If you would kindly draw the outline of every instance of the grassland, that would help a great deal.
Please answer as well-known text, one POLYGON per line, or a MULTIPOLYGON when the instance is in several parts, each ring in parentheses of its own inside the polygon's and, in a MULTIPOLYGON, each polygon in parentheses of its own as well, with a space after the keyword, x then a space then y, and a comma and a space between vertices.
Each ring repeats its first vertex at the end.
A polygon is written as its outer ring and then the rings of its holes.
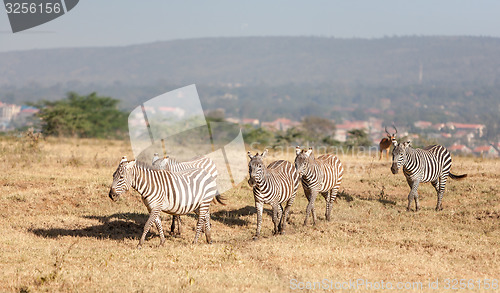
MULTIPOLYGON (((271 235, 272 224, 268 206, 263 220, 262 239, 251 241, 255 228, 255 210, 251 190, 245 182, 227 193, 227 206, 212 205, 212 234, 215 244, 193 244, 195 216, 184 216, 184 235, 180 238, 168 237, 164 247, 158 247, 159 238, 154 227, 142 250, 135 249, 148 214, 137 193, 132 191, 114 203, 107 197, 112 175, 122 155, 133 157, 128 142, 74 139, 48 139, 35 146, 22 139, 2 138, 0 142, 0 233, 0 292, 169 292, 190 291, 205 292, 222 291, 281 292, 308 285, 307 281, 330 286, 340 285, 359 280, 375 283, 421 287, 422 291, 429 291, 428 282, 439 280, 439 292, 444 291, 445 279, 460 279, 473 280, 474 289, 461 290, 493 292, 485 287, 484 279, 500 279, 500 172, 500 161, 471 158, 454 158, 453 172, 469 174, 465 180, 449 182, 443 203, 444 211, 435 212, 436 197, 432 185, 420 185, 421 212, 406 212, 408 187, 403 175, 391 175, 388 161, 379 161, 373 157, 339 156, 346 169, 339 198, 333 209, 331 223, 324 220, 325 201, 318 197, 317 204, 319 219, 317 226, 302 226, 307 202, 301 189, 293 206, 287 235, 275 236, 271 235)), ((164 215, 163 226, 168 228, 170 218, 164 215)), ((369 290, 366 284, 357 291, 369 290)), ((293 161, 293 153, 284 158, 293 161)))

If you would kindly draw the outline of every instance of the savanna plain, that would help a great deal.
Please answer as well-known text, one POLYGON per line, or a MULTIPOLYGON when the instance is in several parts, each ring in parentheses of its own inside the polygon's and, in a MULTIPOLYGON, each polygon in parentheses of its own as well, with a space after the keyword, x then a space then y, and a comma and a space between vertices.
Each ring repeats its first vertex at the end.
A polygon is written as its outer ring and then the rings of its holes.
MULTIPOLYGON (((265 206, 261 240, 252 240, 256 226, 256 214, 252 192, 246 181, 224 194, 227 205, 211 204, 213 245, 206 244, 203 236, 197 244, 192 244, 196 215, 183 216, 184 231, 181 237, 168 237, 164 246, 159 246, 159 237, 154 225, 142 250, 136 248, 149 213, 134 190, 113 203, 108 196, 113 173, 123 155, 133 157, 128 141, 49 138, 35 142, 25 138, 1 137, 0 142, 0 292, 235 292, 240 291, 263 292, 299 291, 303 288, 334 289, 344 286, 344 291, 371 291, 382 284, 391 283, 395 291, 445 292, 446 281, 465 279, 468 287, 459 291, 500 292, 485 284, 485 280, 500 279, 500 160, 453 156, 452 172, 456 174, 468 173, 468 177, 459 181, 449 180, 443 202, 443 211, 435 212, 436 194, 430 183, 419 187, 421 211, 406 212, 409 188, 402 173, 394 175, 390 172, 390 160, 379 161, 377 155, 338 155, 346 170, 330 223, 324 220, 325 202, 321 196, 316 201, 318 220, 316 225, 303 226, 307 202, 301 186, 294 203, 285 235, 272 236, 271 207, 265 206), (365 286, 352 287, 352 282, 365 281, 365 286), (430 288, 428 283, 437 281, 439 289, 430 288)), ((266 164, 276 159, 294 160, 295 153, 270 152, 266 164)), ((163 213, 162 222, 165 230, 169 230, 171 217, 163 213)))

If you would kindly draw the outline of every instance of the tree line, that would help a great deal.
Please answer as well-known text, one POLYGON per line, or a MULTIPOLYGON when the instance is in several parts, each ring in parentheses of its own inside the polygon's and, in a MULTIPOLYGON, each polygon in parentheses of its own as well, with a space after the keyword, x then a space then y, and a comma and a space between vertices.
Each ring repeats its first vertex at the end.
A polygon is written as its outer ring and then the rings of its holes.
POLYGON ((58 101, 50 101, 44 100, 30 104, 40 110, 36 115, 40 119, 39 123, 43 134, 49 136, 69 136, 87 138, 123 138, 126 134, 128 130, 127 120, 128 114, 118 109, 119 100, 104 96, 99 96, 96 92, 86 95, 80 95, 74 92, 69 92, 66 98, 58 101))

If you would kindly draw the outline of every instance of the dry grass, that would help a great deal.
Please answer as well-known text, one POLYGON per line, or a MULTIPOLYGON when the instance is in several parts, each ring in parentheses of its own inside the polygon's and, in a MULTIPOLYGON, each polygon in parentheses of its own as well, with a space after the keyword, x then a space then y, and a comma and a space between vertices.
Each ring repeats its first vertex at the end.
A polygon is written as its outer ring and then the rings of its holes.
MULTIPOLYGON (((148 214, 135 191, 113 203, 107 196, 112 174, 122 154, 132 156, 128 143, 119 141, 79 140, 47 140, 34 147, 21 141, 2 138, 0 142, 1 169, 0 184, 0 250, 0 291, 27 292, 49 291, 53 292, 84 291, 124 292, 233 291, 287 291, 297 282, 329 280, 339 282, 362 279, 372 282, 422 282, 424 291, 428 291, 427 281, 439 279, 442 290, 446 278, 474 280, 499 279, 500 255, 500 235, 499 160, 485 160, 470 158, 454 158, 453 173, 468 173, 470 177, 461 181, 450 181, 443 202, 444 211, 435 212, 436 196, 430 184, 420 186, 421 212, 406 212, 408 187, 403 175, 391 175, 388 162, 368 157, 340 156, 346 169, 340 197, 334 206, 331 223, 324 220, 325 201, 320 197, 316 203, 320 222, 315 226, 302 227, 307 202, 301 189, 294 204, 287 235, 271 236, 272 222, 268 213, 263 218, 262 240, 252 241, 256 220, 252 193, 245 182, 228 193, 228 206, 212 205, 213 244, 193 244, 195 216, 184 216, 184 234, 181 239, 168 237, 164 247, 158 247, 159 239, 154 228, 142 250, 135 249, 148 214)), ((164 227, 169 227, 168 217, 163 216, 164 227)), ((293 160, 292 154, 285 159, 293 160)))

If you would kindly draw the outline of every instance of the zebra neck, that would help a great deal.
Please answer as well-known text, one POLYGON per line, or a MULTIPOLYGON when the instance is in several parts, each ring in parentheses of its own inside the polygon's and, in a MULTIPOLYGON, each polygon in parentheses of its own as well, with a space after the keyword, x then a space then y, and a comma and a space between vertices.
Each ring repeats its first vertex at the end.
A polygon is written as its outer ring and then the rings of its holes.
POLYGON ((263 168, 261 176, 257 179, 254 181, 256 182, 258 186, 262 186, 267 184, 269 176, 270 176, 269 173, 266 168, 263 168))
MULTIPOLYGON (((146 172, 150 171, 152 170, 147 170, 134 166, 132 170, 132 182, 131 187, 133 188, 143 196, 141 197, 146 197, 149 195, 148 191, 148 184, 146 184, 146 172)), ((150 189, 149 189, 150 192, 152 190, 150 189)))
POLYGON ((403 169, 405 173, 409 174, 413 173, 411 172, 413 171, 408 168, 413 164, 411 163, 416 161, 416 155, 415 149, 408 147, 406 151, 405 157, 405 161, 403 165, 403 169))
POLYGON ((309 163, 308 167, 304 173, 305 177, 308 178, 318 173, 319 169, 319 164, 314 160, 310 160, 309 163))

